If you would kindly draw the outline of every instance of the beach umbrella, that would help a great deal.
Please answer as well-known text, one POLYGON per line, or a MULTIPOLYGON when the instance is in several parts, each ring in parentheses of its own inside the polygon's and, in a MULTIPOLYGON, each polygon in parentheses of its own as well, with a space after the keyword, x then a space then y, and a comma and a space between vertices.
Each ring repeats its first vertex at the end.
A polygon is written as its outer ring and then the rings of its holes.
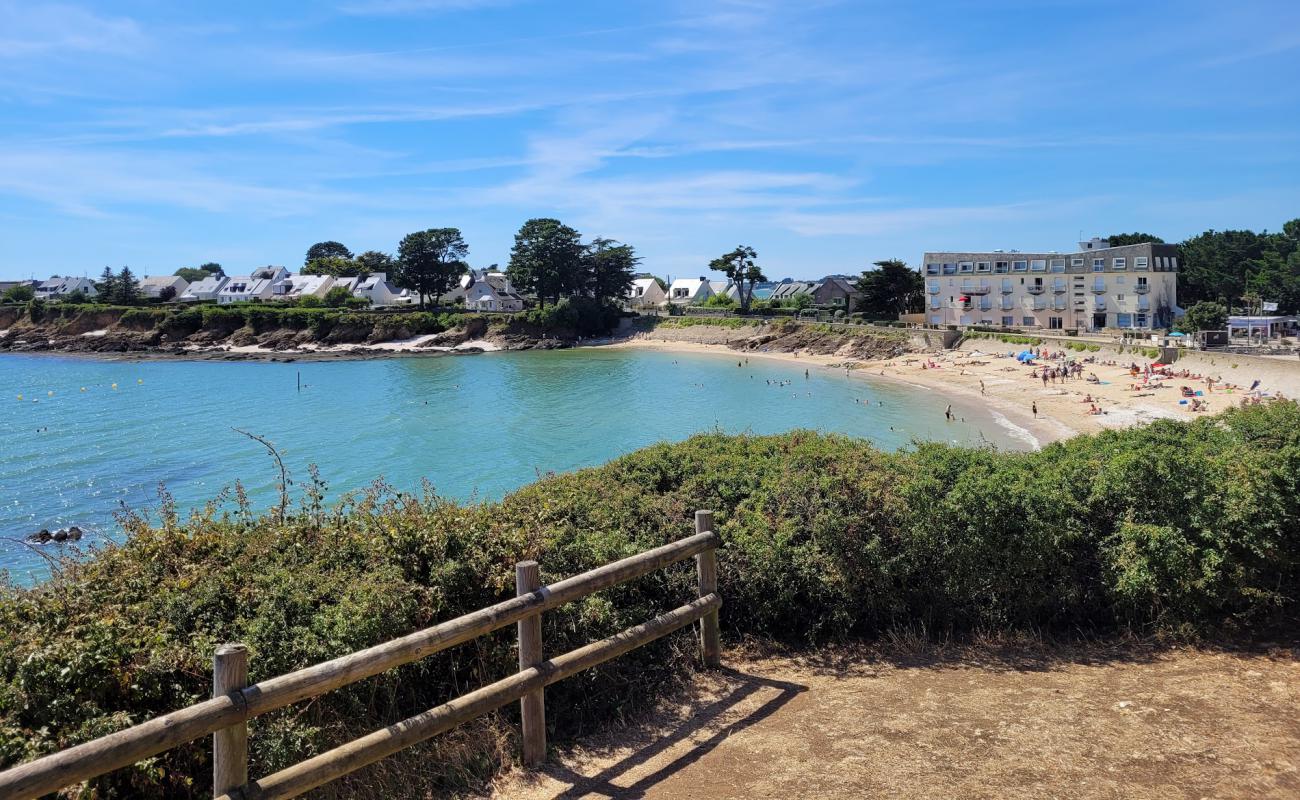
POLYGON ((1016 357, 1018 361, 1023 362, 1033 360, 1034 356, 1030 351, 1026 350, 1019 353, 1016 357))

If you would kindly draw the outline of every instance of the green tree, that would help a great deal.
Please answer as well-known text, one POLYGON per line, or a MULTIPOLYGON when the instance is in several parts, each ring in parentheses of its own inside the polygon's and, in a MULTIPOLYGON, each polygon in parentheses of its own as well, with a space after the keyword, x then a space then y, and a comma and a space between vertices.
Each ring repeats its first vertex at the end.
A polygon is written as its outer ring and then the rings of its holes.
POLYGON ((117 277, 110 267, 106 266, 101 274, 100 279, 96 284, 96 288, 99 298, 103 303, 112 304, 118 302, 119 293, 117 277))
POLYGON ((731 309, 736 308, 738 304, 735 299, 725 294, 712 294, 704 301, 703 306, 711 308, 722 308, 731 309))
POLYGON ((874 262, 876 269, 864 271, 855 286, 862 293, 857 309, 868 313, 894 317, 920 308, 924 298, 924 280, 918 271, 911 269, 903 260, 890 259, 874 262))
POLYGON ((35 291, 32 286, 25 284, 19 284, 8 289, 5 293, 3 298, 6 302, 17 303, 25 303, 35 299, 35 291))
POLYGON ((159 293, 159 299, 164 302, 169 302, 175 299, 177 295, 177 289, 173 286, 164 286, 159 293))
POLYGON ((757 253, 751 246, 740 245, 733 250, 711 261, 708 266, 712 270, 722 272, 737 286, 739 306, 741 313, 748 313, 752 300, 754 283, 768 280, 756 262, 757 253))
POLYGON ((68 304, 82 304, 87 303, 89 299, 84 291, 78 289, 69 293, 62 298, 61 302, 68 304))
POLYGON ((355 261, 360 267, 363 274, 367 275, 377 273, 383 273, 391 276, 397 269, 396 261, 390 254, 372 250, 361 253, 356 256, 355 261))
POLYGON ((1192 333, 1202 330, 1223 330, 1226 326, 1229 314, 1227 307, 1220 303, 1209 301, 1201 301, 1190 307, 1179 321, 1177 327, 1181 332, 1192 333))
POLYGON ((1149 243, 1165 243, 1162 238, 1150 234, 1135 232, 1133 233, 1122 233, 1104 237, 1113 247, 1136 244, 1149 243))
POLYGON ((587 246, 584 258, 587 286, 591 296, 600 301, 620 300, 626 296, 634 277, 636 267, 641 260, 636 254, 632 246, 604 238, 597 237, 587 246))
POLYGON ((311 260, 303 267, 302 274, 311 275, 328 275, 336 277, 357 277, 367 274, 366 270, 355 259, 338 256, 327 256, 311 260))
POLYGON ((1284 234, 1257 233, 1249 230, 1236 230, 1222 231, 1209 230, 1180 244, 1178 290, 1180 304, 1186 307, 1203 300, 1214 300, 1227 305, 1239 299, 1247 290, 1249 264, 1261 260, 1268 251, 1275 251, 1285 257, 1295 250, 1297 242, 1284 234))
POLYGON ((208 262, 195 268, 187 267, 183 267, 177 270, 174 275, 181 277, 189 283, 195 283, 208 277, 217 276, 224 276, 224 271, 221 265, 214 262, 208 262))
POLYGON ((116 278, 116 293, 115 302, 125 305, 133 305, 140 301, 139 284, 129 267, 123 266, 116 278))
POLYGON ((1247 262, 1247 294, 1258 296, 1263 301, 1277 302, 1279 314, 1293 314, 1300 311, 1300 249, 1285 257, 1277 250, 1270 250, 1257 259, 1247 262))
MULTIPOLYGON (((335 286, 328 291, 323 300, 324 305, 330 307, 341 307, 346 306, 353 297, 351 291, 347 288, 343 286, 335 286)), ((306 303, 300 301, 300 305, 311 307, 312 304, 306 303)), ((303 301, 316 298, 312 298, 303 297, 303 301)), ((314 305, 320 305, 319 302, 314 305)))
POLYGON ((399 267, 394 282, 399 286, 417 292, 421 310, 425 307, 426 295, 435 301, 452 288, 456 280, 467 268, 464 260, 470 251, 458 228, 438 228, 408 234, 401 240, 398 250, 399 267))
POLYGON ((576 230, 553 218, 534 218, 525 222, 515 236, 507 271, 508 278, 517 288, 535 293, 544 306, 548 299, 557 302, 561 296, 583 291, 584 247, 576 230))
POLYGON ((318 259, 334 257, 348 259, 353 259, 353 254, 346 246, 339 242, 331 240, 315 243, 307 250, 304 260, 304 266, 318 259))

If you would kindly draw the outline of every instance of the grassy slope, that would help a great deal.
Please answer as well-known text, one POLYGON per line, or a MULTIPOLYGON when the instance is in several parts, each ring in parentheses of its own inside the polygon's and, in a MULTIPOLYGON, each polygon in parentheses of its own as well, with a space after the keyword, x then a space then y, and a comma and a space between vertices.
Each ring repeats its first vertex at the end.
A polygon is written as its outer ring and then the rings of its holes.
MULTIPOLYGON (((130 542, 67 569, 36 590, 9 589, 0 600, 0 763, 13 764, 204 698, 212 649, 223 640, 249 643, 255 680, 338 655, 483 606, 512 594, 514 561, 537 557, 549 581, 685 535, 695 508, 715 509, 725 544, 720 563, 724 632, 807 644, 865 638, 901 625, 943 632, 1035 629, 1245 635, 1296 621, 1294 601, 1300 589, 1300 407, 1281 403, 1210 418, 1074 439, 1032 454, 1005 454, 928 445, 906 454, 884 454, 857 440, 800 432, 770 437, 702 435, 680 444, 653 446, 599 468, 548 478, 492 504, 467 506, 375 488, 329 510, 307 499, 282 522, 234 502, 180 520, 165 505, 154 525, 132 521, 130 542)), ((507 631, 256 722, 253 774, 262 774, 509 673, 515 667, 507 631)), ((548 706, 561 737, 644 707, 691 670, 694 649, 688 635, 680 635, 549 689, 548 706)), ((493 718, 362 774, 330 791, 413 797, 480 783, 509 755, 509 725, 493 718)), ((634 624, 691 596, 694 572, 685 566, 601 594, 546 616, 546 652, 557 653, 634 624)), ((202 791, 210 770, 202 743, 99 781, 93 797, 185 796, 202 791)))

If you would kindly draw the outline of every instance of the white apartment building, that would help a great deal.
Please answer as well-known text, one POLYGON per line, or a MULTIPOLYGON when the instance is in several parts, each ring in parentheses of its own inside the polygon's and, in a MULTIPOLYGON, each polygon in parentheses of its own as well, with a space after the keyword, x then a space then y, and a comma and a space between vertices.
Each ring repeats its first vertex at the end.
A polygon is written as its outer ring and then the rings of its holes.
POLYGON ((1080 242, 1077 252, 1025 253, 1013 250, 977 253, 925 252, 921 270, 925 280, 926 320, 930 324, 977 325, 1012 328, 1073 329, 1093 331, 1109 328, 1145 330, 1170 327, 1180 310, 1176 304, 1177 246, 1149 243, 1111 247, 1105 239, 1080 242))

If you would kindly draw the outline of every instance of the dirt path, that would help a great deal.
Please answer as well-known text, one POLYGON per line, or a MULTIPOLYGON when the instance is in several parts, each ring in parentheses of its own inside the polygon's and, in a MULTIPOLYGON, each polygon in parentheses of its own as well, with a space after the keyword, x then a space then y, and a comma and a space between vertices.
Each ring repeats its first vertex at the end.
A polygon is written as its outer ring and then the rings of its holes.
POLYGON ((1300 798, 1300 650, 1281 648, 1255 653, 1093 648, 1049 656, 987 650, 908 659, 842 652, 810 658, 760 657, 732 660, 723 672, 698 677, 687 695, 649 720, 552 755, 550 764, 539 773, 508 775, 494 796, 532 800, 569 798, 1059 798, 1300 798))

